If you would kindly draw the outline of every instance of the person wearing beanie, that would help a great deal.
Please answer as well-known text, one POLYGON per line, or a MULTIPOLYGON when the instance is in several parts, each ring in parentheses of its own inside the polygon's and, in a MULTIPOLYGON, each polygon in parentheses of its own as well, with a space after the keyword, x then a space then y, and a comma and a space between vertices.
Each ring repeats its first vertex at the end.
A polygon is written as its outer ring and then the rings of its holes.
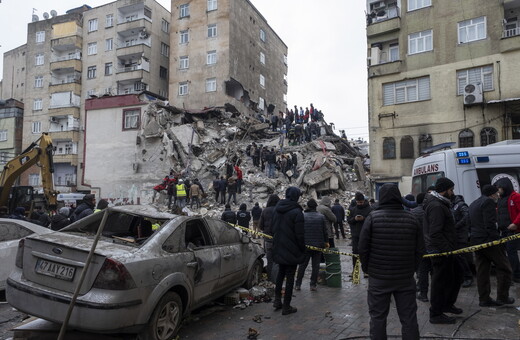
POLYGON ((242 203, 239 208, 238 212, 237 213, 237 224, 245 228, 249 228, 249 224, 251 220, 251 215, 249 211, 247 211, 247 207, 246 203, 242 203))
MULTIPOLYGON (((307 203, 307 209, 304 213, 304 237, 306 245, 307 245, 319 248, 324 248, 329 246, 328 241, 328 235, 325 218, 322 214, 316 211, 318 204, 314 199, 310 199, 307 203)), ((317 280, 322 253, 319 251, 306 249, 304 262, 299 265, 297 277, 295 285, 295 290, 300 290, 305 271, 310 260, 312 260, 312 270, 310 280, 310 291, 317 291, 317 280)))
MULTIPOLYGON (((506 254, 505 249, 502 245, 497 245, 475 251, 475 258, 477 273, 477 285, 479 296, 479 306, 484 307, 489 307, 498 306, 506 304, 513 304, 515 300, 509 296, 509 288, 511 284, 512 276, 512 269, 506 254), (495 268, 497 283, 497 299, 495 300, 490 297, 491 290, 490 279, 490 274, 491 264, 495 264, 495 268)), ((471 224, 471 232, 470 241, 472 245, 476 245, 493 241, 500 239, 500 235, 497 225, 497 220, 496 203, 498 199, 498 188, 488 184, 483 186, 482 191, 482 195, 469 206, 469 213, 471 224)))
POLYGON ((336 217, 336 221, 334 225, 334 228, 336 239, 339 239, 339 232, 341 231, 342 238, 346 240, 345 232, 343 224, 343 222, 345 219, 346 213, 345 215, 345 210, 341 204, 340 203, 339 199, 336 199, 334 204, 331 208, 332 211, 336 217))
MULTIPOLYGON (((275 207, 280 200, 277 194, 271 194, 268 199, 266 204, 266 208, 262 210, 259 222, 259 229, 264 233, 271 236, 273 235, 272 228, 272 219, 275 213, 275 207)), ((274 263, 273 258, 272 252, 273 246, 272 238, 264 238, 264 249, 266 254, 267 266, 266 268, 268 281, 276 284, 276 279, 278 271, 278 265, 274 263)))
POLYGON ((231 208, 230 204, 226 204, 225 206, 225 210, 222 214, 220 219, 231 224, 236 224, 237 222, 237 217, 235 212, 231 210, 231 208))
POLYGON ((109 205, 107 200, 103 199, 101 199, 98 203, 95 210, 94 209, 94 213, 101 211, 107 208, 108 206, 109 205))
MULTIPOLYGON (((351 206, 348 210, 347 217, 347 221, 350 226, 350 228, 352 239, 352 254, 359 254, 358 245, 362 227, 366 219, 372 210, 372 208, 367 201, 362 193, 358 192, 355 195, 355 205, 351 206)), ((353 257, 353 268, 354 268, 359 257, 353 257)))
POLYGON ((73 214, 70 217, 70 219, 71 223, 79 220, 94 213, 94 209, 96 202, 95 195, 91 194, 88 194, 83 197, 83 202, 75 209, 73 214))
POLYGON ((68 217, 70 212, 70 208, 66 207, 63 207, 59 209, 59 213, 54 215, 50 217, 50 229, 55 231, 60 230, 65 227, 69 225, 71 223, 68 217))
POLYGON ((327 231, 328 229, 328 240, 330 247, 335 247, 334 240, 334 227, 333 227, 336 222, 336 218, 335 214, 331 211, 331 200, 329 196, 324 196, 321 201, 317 208, 318 212, 325 216, 327 231))
MULTIPOLYGON (((449 178, 441 177, 435 183, 435 190, 430 193, 426 194, 423 202, 424 216, 423 224, 425 239, 427 253, 440 253, 452 251, 457 249, 457 240, 455 222, 451 209, 451 197, 454 193, 454 184, 449 178)), ((452 324, 456 322, 456 318, 448 316, 443 313, 460 314, 463 312, 461 308, 454 307, 463 281, 463 271, 459 263, 454 256, 439 256, 431 258, 432 268, 430 307, 430 316, 429 321, 433 324, 452 324)))
POLYGON ((402 339, 419 339, 420 337, 417 319, 416 288, 414 276, 424 253, 424 240, 419 223, 412 213, 403 209, 401 199, 402 197, 397 185, 388 183, 382 186, 379 192, 379 206, 367 216, 360 234, 359 245, 359 254, 363 271, 369 274, 367 299, 370 318, 370 335, 372 339, 387 339, 387 319, 391 298, 393 296, 402 327, 402 339))
MULTIPOLYGON (((257 201, 251 211, 252 221, 253 219, 253 229, 255 232, 259 232, 259 222, 262 212, 262 208, 260 207, 258 202, 257 201)), ((256 238, 258 234, 254 234, 255 239, 256 238)))
POLYGON ((302 193, 298 187, 289 187, 286 191, 285 198, 277 203, 272 221, 273 241, 273 261, 278 264, 279 268, 276 280, 274 306, 275 310, 282 309, 282 315, 286 315, 297 312, 296 308, 290 305, 293 293, 294 279, 297 265, 303 263, 305 258, 304 225, 304 217, 301 206, 297 203, 302 193), (284 300, 282 304, 282 289, 284 279, 286 279, 284 300))

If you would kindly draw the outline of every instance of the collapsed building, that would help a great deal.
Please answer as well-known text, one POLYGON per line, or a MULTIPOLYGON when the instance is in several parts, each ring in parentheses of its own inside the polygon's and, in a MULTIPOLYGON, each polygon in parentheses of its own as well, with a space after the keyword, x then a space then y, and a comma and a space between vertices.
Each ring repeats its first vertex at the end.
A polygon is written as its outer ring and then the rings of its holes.
MULTIPOLYGON (((356 190, 367 192, 366 177, 363 161, 363 154, 345 139, 336 135, 332 127, 323 120, 319 122, 320 137, 307 143, 291 145, 285 140, 283 153, 294 152, 298 159, 297 171, 290 184, 285 174, 273 179, 268 177, 259 168, 254 166, 250 157, 246 155, 246 146, 253 142, 279 150, 280 131, 271 131, 267 122, 242 114, 231 105, 194 110, 180 109, 147 93, 143 93, 121 101, 111 97, 88 100, 85 135, 86 149, 84 164, 85 182, 99 197, 108 199, 111 204, 146 204, 154 201, 165 208, 165 191, 155 198, 153 187, 172 171, 186 178, 198 178, 207 192, 211 192, 212 182, 216 175, 224 175, 226 161, 240 159, 244 175, 244 183, 239 202, 265 202, 270 194, 277 194, 282 197, 288 185, 298 185, 307 197, 319 198, 326 195, 348 202, 356 190), (129 126, 137 128, 124 129, 129 119, 127 112, 140 112, 137 124, 129 126), (123 130, 115 121, 121 120, 123 130)), ((214 210, 218 206, 214 201, 211 194, 203 202, 204 212, 214 210)))

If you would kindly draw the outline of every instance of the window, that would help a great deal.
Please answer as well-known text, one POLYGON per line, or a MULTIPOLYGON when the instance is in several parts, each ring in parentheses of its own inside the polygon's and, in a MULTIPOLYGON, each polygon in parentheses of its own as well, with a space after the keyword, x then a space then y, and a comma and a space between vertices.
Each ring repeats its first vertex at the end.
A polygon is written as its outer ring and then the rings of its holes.
POLYGON ((43 76, 36 76, 35 79, 35 83, 34 87, 36 88, 40 88, 43 87, 43 76))
POLYGON ((36 122, 32 122, 32 133, 35 134, 41 133, 41 122, 39 121, 34 121, 36 122))
POLYGON ((478 40, 486 39, 486 16, 464 21, 458 23, 458 40, 460 44, 478 40))
POLYGON ((93 96, 96 96, 96 91, 95 89, 91 89, 87 91, 87 99, 93 96))
POLYGON ((180 44, 187 44, 189 41, 189 31, 187 30, 182 30, 184 31, 180 31, 180 44))
POLYGON ((264 43, 266 40, 266 32, 262 29, 260 29, 260 38, 264 43))
POLYGON ((392 105, 410 102, 426 100, 430 100, 430 81, 429 77, 423 77, 409 80, 386 84, 383 84, 383 105, 392 105))
POLYGON ((182 18, 189 17, 190 13, 189 12, 189 4, 181 4, 179 8, 179 17, 182 18))
POLYGON ((188 94, 188 83, 186 82, 182 82, 180 83, 179 84, 179 96, 183 96, 188 94))
POLYGON ((38 111, 38 110, 42 110, 42 99, 35 99, 33 103, 33 110, 38 111))
POLYGON ((161 28, 162 31, 166 33, 170 32, 169 31, 169 24, 170 26, 169 22, 164 19, 162 19, 161 28))
POLYGON ((260 75, 259 78, 260 85, 263 87, 265 87, 265 77, 262 75, 260 75))
POLYGON ((212 38, 217 36, 217 25, 215 24, 209 24, 207 28, 208 38, 212 38))
POLYGON ((408 11, 411 11, 431 6, 431 0, 408 0, 408 11))
POLYGON ((400 145, 401 159, 413 159, 414 157, 413 138, 410 136, 404 136, 401 138, 400 145))
POLYGON ((96 19, 92 19, 88 21, 88 32, 90 32, 97 31, 98 27, 98 22, 97 17, 96 19))
POLYGON ((421 155, 425 149, 430 148, 433 144, 431 135, 428 134, 424 134, 420 136, 419 141, 419 151, 421 155))
POLYGON ((260 52, 260 60, 261 64, 264 64, 265 66, 265 54, 262 52, 260 52))
POLYGON ((164 56, 169 57, 169 46, 163 43, 161 43, 161 54, 164 56))
POLYGON ((9 130, 0 130, 0 141, 7 141, 8 131, 9 130))
POLYGON ((285 65, 289 64, 288 63, 288 59, 287 55, 284 54, 283 60, 285 65))
POLYGON ((105 42, 105 51, 109 51, 113 50, 113 40, 111 37, 110 39, 106 39, 105 42))
POLYGON ((165 79, 169 78, 168 77, 168 72, 167 68, 166 68, 162 66, 160 66, 160 78, 165 79))
POLYGON ((45 31, 40 31, 36 32, 36 43, 41 43, 45 41, 45 31))
POLYGON ((29 185, 32 186, 38 186, 40 183, 40 178, 39 174, 29 174, 29 185))
POLYGON ((459 148, 472 147, 474 146, 474 133, 469 129, 463 129, 459 134, 459 148))
POLYGON ((114 23, 114 18, 113 14, 110 14, 106 15, 106 22, 105 27, 112 27, 114 23))
POLYGON ((207 0, 207 11, 210 11, 217 10, 217 0, 207 0))
POLYGON ((105 74, 106 76, 111 75, 112 75, 113 71, 113 63, 111 62, 107 63, 105 63, 105 74))
POLYGON ((88 48, 87 53, 88 55, 92 55, 97 54, 97 42, 92 42, 94 43, 88 43, 88 48))
POLYGON ((397 43, 393 43, 389 45, 389 50, 388 55, 389 53, 389 62, 393 62, 399 60, 399 44, 397 43))
POLYGON ((493 128, 487 127, 482 129, 480 133, 481 141, 481 146, 484 146, 498 142, 497 141, 497 131, 493 128))
POLYGON ((180 63, 179 65, 179 69, 188 69, 189 67, 189 56, 181 56, 179 59, 180 63))
POLYGON ((87 73, 87 77, 88 79, 92 79, 96 77, 96 66, 90 66, 89 68, 88 66, 87 73))
POLYGON ((392 137, 385 137, 383 141, 383 159, 395 159, 396 157, 395 143, 395 139, 392 137))
POLYGON ((144 9, 144 16, 150 19, 152 19, 152 10, 149 8, 145 6, 144 9))
POLYGON ((260 110, 264 110, 265 106, 265 100, 261 97, 259 97, 259 102, 258 107, 260 110))
POLYGON ((123 110, 123 130, 134 130, 139 128, 140 118, 140 109, 129 109, 127 110, 123 110))
POLYGON ((214 92, 218 89, 217 88, 216 78, 208 78, 210 79, 206 79, 206 92, 214 92))
POLYGON ((5 165, 9 159, 8 157, 9 157, 8 153, 6 152, 0 152, 0 164, 5 165))
POLYGON ((494 89, 493 84, 493 66, 491 65, 486 66, 457 71, 457 95, 464 95, 464 89, 468 84, 472 84, 481 83, 483 91, 490 91, 494 89))
POLYGON ((207 65, 211 65, 216 64, 217 60, 217 55, 216 51, 211 51, 207 52, 207 65))
POLYGON ((38 53, 40 54, 36 54, 35 59, 35 65, 40 66, 38 65, 43 65, 44 63, 44 54, 42 53, 38 53))
POLYGON ((433 50, 432 37, 432 30, 428 30, 419 32, 408 35, 408 54, 415 54, 433 50))

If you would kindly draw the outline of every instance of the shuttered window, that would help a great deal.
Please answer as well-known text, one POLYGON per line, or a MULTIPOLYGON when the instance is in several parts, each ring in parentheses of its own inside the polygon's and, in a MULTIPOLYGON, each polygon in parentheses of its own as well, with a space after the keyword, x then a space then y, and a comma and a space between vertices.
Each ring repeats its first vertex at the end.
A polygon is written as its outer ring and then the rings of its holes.
POLYGON ((401 158, 404 159, 413 159, 414 157, 413 138, 410 136, 403 136, 401 139, 400 144, 400 148, 401 158))
POLYGON ((459 134, 459 147, 462 148, 469 147, 473 147, 474 145, 474 133, 469 129, 463 129, 459 134))
POLYGON ((392 137, 385 137, 383 141, 383 159, 395 159, 396 157, 395 139, 392 137))
POLYGON ((383 105, 391 105, 426 100, 430 100, 430 81, 429 77, 423 77, 409 80, 386 84, 383 85, 383 105))
POLYGON ((457 71, 457 94, 460 95, 464 94, 464 89, 466 85, 471 84, 482 83, 482 91, 491 91, 494 89, 493 84, 493 65, 488 65, 486 66, 457 71))

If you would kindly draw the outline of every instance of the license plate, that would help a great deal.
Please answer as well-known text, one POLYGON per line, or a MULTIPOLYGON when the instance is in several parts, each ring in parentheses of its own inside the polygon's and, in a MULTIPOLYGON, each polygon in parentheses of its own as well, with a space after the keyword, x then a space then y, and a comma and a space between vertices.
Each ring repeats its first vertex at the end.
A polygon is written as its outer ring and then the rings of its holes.
POLYGON ((75 269, 74 267, 60 264, 54 262, 41 259, 38 259, 36 266, 35 271, 40 274, 49 276, 64 280, 71 281, 73 280, 75 269))

